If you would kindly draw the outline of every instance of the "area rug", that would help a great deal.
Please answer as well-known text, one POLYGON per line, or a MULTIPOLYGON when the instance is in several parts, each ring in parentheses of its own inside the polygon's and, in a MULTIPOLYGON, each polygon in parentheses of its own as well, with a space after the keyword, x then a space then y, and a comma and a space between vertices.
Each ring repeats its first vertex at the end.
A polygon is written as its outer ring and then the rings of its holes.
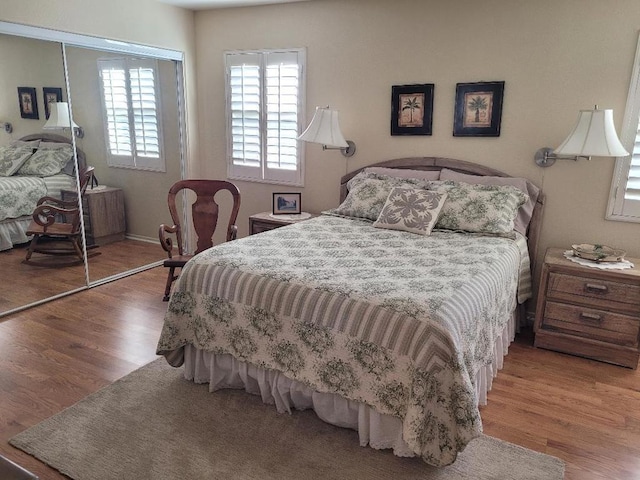
POLYGON ((169 367, 163 358, 150 363, 63 411, 12 438, 10 443, 32 455, 75 480, 147 479, 153 480, 214 479, 263 480, 307 479, 392 480, 554 480, 564 478, 564 464, 561 460, 486 436, 473 440, 454 464, 442 469, 433 468, 416 458, 397 458, 389 451, 381 451, 359 446, 357 432, 325 424, 311 411, 297 411, 290 414, 279 414, 273 406, 263 404, 260 398, 242 391, 226 390, 210 393, 207 385, 193 384, 182 377, 182 370, 169 367))

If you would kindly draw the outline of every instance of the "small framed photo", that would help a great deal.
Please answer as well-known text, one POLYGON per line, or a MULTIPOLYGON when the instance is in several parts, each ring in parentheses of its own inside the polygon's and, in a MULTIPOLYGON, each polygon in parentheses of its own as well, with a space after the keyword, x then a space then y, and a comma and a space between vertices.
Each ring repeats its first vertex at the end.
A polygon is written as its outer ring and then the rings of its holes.
POLYGON ((50 87, 43 87, 43 94, 45 113, 45 118, 49 120, 50 112, 50 103, 62 102, 62 88, 50 87))
POLYGON ((298 214, 302 214, 301 203, 301 193, 273 193, 273 215, 298 214))
POLYGON ((391 135, 432 135, 432 129, 434 84, 417 84, 415 85, 406 85, 392 86, 392 97, 391 102, 392 106, 391 119, 391 135))
POLYGON ((504 89, 505 81, 497 81, 495 82, 463 83, 458 83, 456 87, 456 94, 453 136, 490 136, 495 137, 500 136, 500 131, 504 89))
POLYGON ((38 108, 36 94, 36 88, 30 87, 17 87, 18 91, 18 95, 21 117, 27 119, 39 119, 38 108))

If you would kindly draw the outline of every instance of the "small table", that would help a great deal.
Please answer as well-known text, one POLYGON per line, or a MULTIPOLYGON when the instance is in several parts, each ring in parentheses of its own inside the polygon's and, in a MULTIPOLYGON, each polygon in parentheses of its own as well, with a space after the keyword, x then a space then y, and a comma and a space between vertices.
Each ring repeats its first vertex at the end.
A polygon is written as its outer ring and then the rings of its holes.
POLYGON ((568 249, 551 248, 546 251, 540 283, 534 328, 535 334, 534 346, 637 369, 640 354, 640 258, 626 258, 635 265, 629 269, 601 269, 580 265, 564 257, 563 252, 568 249))
MULTIPOLYGON (((85 234, 88 246, 101 245, 124 240, 126 230, 124 196, 123 191, 119 188, 100 185, 94 188, 86 188, 83 200, 83 207, 85 234)), ((61 190, 62 200, 77 200, 77 193, 73 190, 61 190)))
POLYGON ((274 215, 270 212, 262 212, 249 216, 249 234, 251 235, 288 225, 312 218, 316 217, 319 215, 303 212, 298 215, 274 215))

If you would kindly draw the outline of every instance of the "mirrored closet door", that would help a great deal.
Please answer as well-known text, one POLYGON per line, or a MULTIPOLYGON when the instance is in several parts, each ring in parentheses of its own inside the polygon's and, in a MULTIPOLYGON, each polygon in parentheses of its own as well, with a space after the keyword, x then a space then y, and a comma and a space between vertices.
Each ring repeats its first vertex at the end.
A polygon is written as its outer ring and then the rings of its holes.
POLYGON ((0 266, 7 280, 0 296, 0 316, 157 265, 165 257, 157 239, 158 224, 168 221, 166 194, 171 184, 182 178, 184 160, 182 94, 182 53, 4 22, 0 23, 0 132, 0 204, 0 266), (30 237, 26 233, 32 210, 27 204, 46 194, 77 201, 78 157, 94 168, 97 182, 89 186, 82 199, 83 236, 87 246, 83 261, 45 260, 38 265, 26 264, 24 260, 30 237), (67 175, 63 181, 33 172, 29 176, 7 161, 9 150, 24 147, 20 140, 26 137, 42 137, 45 148, 52 137, 71 145, 72 160, 57 176, 67 175), (57 103, 71 115, 65 126, 46 124, 57 103), (22 185, 13 192, 4 184, 23 176, 22 185))

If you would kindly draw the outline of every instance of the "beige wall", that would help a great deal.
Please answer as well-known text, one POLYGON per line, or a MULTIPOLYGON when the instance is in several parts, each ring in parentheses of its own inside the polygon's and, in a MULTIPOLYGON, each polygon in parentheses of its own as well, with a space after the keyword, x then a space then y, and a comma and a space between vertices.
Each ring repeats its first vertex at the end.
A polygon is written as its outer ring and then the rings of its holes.
MULTIPOLYGON (((320 146, 307 144, 305 186, 302 190, 304 209, 316 212, 337 205, 339 177, 349 170, 386 159, 408 156, 444 156, 473 161, 528 178, 545 189, 547 200, 540 250, 551 246, 568 247, 575 242, 604 243, 625 249, 640 257, 640 225, 604 220, 614 163, 611 158, 576 162, 562 161, 545 170, 534 165, 533 155, 540 146, 557 147, 572 128, 579 110, 594 107, 613 108, 616 127, 621 125, 640 23, 640 3, 636 0, 539 0, 526 2, 506 0, 393 0, 324 0, 311 2, 200 12, 196 13, 198 99, 202 175, 209 177, 226 178, 223 50, 307 46, 307 114, 309 120, 316 105, 330 105, 340 111, 342 131, 357 144, 357 153, 347 161, 338 152, 322 152, 320 146), (498 80, 506 81, 501 134, 499 138, 464 138, 452 136, 455 83, 498 80), (435 83, 433 136, 393 137, 389 134, 391 85, 435 83)), ((247 215, 271 209, 271 192, 283 189, 273 185, 237 182, 243 195, 239 234, 247 234, 247 215)))
POLYGON ((13 130, 10 134, 0 129, 0 145, 5 145, 25 135, 40 132, 46 121, 42 87, 53 87, 62 88, 64 101, 67 98, 62 60, 62 52, 60 43, 29 39, 0 34, 0 123, 8 122, 12 124, 13 130), (35 87, 37 100, 39 119, 25 119, 21 118, 17 92, 18 86, 35 87))

